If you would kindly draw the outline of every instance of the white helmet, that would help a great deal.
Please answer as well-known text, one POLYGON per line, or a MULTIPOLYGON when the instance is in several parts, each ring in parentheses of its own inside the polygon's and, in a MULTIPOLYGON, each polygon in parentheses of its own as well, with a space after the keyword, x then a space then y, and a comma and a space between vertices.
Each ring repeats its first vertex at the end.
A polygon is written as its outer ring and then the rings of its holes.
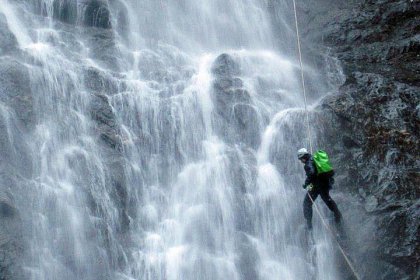
POLYGON ((299 149, 297 153, 298 159, 302 159, 305 155, 309 154, 309 153, 306 148, 302 148, 300 149, 299 149))

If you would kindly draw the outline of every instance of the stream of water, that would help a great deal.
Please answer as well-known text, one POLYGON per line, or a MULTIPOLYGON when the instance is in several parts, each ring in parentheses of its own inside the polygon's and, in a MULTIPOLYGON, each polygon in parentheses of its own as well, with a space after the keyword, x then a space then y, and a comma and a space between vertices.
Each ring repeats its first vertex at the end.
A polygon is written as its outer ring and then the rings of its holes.
MULTIPOLYGON (((24 129, 2 131, 12 140, 2 143, 2 150, 12 150, 15 138, 23 139, 22 148, 9 156, 12 167, 25 178, 13 192, 23 223, 23 238, 27 247, 22 256, 23 279, 44 280, 106 279, 125 280, 203 280, 340 279, 331 239, 315 217, 315 247, 307 247, 302 209, 303 193, 303 168, 296 158, 296 149, 308 145, 297 61, 284 46, 294 49, 293 25, 289 25, 292 1, 232 0, 73 0, 46 0, 20 1, 0 0, 0 14, 4 15, 9 29, 17 39, 18 51, 9 55, 8 60, 13 61, 27 73, 32 110, 31 121, 24 129), (283 41, 279 43, 277 30, 282 30, 283 41)), ((20 116, 3 101, 0 108, 2 122, 14 127, 20 116)), ((305 65, 307 79, 315 79, 317 71, 305 65)), ((316 89, 321 97, 326 88, 321 84, 316 89)))

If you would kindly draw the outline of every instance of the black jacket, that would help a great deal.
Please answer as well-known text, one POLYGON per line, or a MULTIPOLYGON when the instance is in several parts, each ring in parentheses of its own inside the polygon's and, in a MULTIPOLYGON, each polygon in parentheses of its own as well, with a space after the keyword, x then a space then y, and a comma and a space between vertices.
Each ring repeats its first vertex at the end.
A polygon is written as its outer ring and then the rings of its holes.
POLYGON ((317 172, 315 164, 312 156, 310 154, 304 166, 304 168, 306 175, 306 179, 304 185, 307 186, 310 184, 314 184, 315 185, 317 177, 317 172))
POLYGON ((324 186, 330 189, 333 182, 332 179, 334 172, 332 171, 325 173, 320 174, 318 175, 314 160, 313 159, 312 155, 308 155, 308 159, 305 163, 304 168, 306 175, 306 179, 304 185, 307 186, 312 183, 315 186, 324 187, 324 186))

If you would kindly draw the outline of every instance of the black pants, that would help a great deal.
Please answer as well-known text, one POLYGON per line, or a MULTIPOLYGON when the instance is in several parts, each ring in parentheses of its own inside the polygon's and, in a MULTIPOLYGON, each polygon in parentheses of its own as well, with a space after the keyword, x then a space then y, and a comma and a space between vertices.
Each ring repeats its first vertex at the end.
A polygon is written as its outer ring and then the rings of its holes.
POLYGON ((319 195, 320 195, 322 199, 330 210, 334 213, 336 223, 340 222, 341 218, 341 214, 336 204, 332 198, 330 197, 329 192, 330 187, 331 186, 327 185, 325 186, 315 186, 312 191, 308 191, 305 197, 303 204, 304 216, 306 220, 307 224, 309 228, 312 228, 312 217, 313 211, 312 206, 313 202, 311 201, 315 201, 318 196, 319 195), (310 198, 311 196, 312 200, 310 198))

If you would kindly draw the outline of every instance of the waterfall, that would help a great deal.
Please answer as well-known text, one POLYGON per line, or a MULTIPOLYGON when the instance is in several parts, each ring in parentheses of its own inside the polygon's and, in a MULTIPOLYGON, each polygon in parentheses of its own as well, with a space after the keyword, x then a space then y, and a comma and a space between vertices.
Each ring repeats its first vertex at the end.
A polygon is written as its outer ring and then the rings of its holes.
MULTIPOLYGON (((81 279, 151 280, 300 279, 341 279, 331 238, 315 217, 315 246, 307 246, 301 203, 305 194, 302 190, 303 168, 296 159, 295 150, 309 143, 304 128, 304 115, 297 61, 290 50, 294 48, 293 26, 289 20, 291 4, 286 1, 240 0, 46 0, 21 1, 0 0, 0 28, 11 34, 7 48, 0 44, 0 71, 5 82, 0 87, 1 163, 1 193, 10 193, 19 216, 14 222, 20 224, 19 237, 9 239, 21 246, 15 275, 6 279, 60 280, 81 279)), ((306 75, 312 80, 313 100, 324 94, 328 87, 321 81, 316 86, 317 70, 305 64, 306 75)), ((330 63, 333 72, 339 66, 330 63)))

